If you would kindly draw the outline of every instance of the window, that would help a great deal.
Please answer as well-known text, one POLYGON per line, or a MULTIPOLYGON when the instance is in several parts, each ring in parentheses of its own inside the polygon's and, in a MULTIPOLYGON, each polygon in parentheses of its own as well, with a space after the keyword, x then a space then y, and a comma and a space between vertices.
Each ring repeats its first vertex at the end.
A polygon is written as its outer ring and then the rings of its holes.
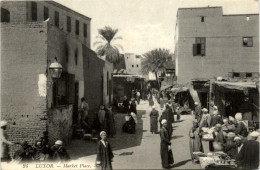
POLYGON ((78 52, 79 51, 75 50, 75 62, 76 66, 78 62, 78 52))
POLYGON ((206 38, 204 37, 196 37, 196 41, 195 39, 196 43, 194 44, 193 45, 193 56, 205 56, 206 44, 206 38))
POLYGON ((68 64, 69 58, 69 49, 67 44, 65 44, 65 55, 66 61, 68 64))
POLYGON ((84 37, 87 37, 87 23, 86 25, 85 22, 83 27, 85 28, 83 28, 84 32, 84 37))
POLYGON ((243 37, 243 46, 246 47, 253 47, 253 37, 243 37))
POLYGON ((233 73, 233 77, 240 77, 240 74, 238 73, 233 73))
POLYGON ((136 66, 137 67, 139 67, 138 63, 136 66))
POLYGON ((47 20, 49 17, 49 9, 46 7, 44 7, 44 20, 47 20))
POLYGON ((246 73, 246 77, 252 77, 252 73, 246 73))
POLYGON ((136 58, 140 58, 140 55, 136 55, 136 58))
POLYGON ((31 13, 32 21, 37 21, 37 3, 35 2, 31 2, 31 13))
POLYGON ((71 32, 71 17, 67 16, 67 32, 71 32))
POLYGON ((204 16, 201 16, 201 22, 204 22, 204 16))
POLYGON ((75 27, 75 34, 78 35, 79 35, 79 22, 80 21, 76 20, 75 27))
POLYGON ((55 13, 55 26, 59 27, 59 14, 56 10, 55 13))
POLYGON ((134 67, 134 65, 131 66, 134 67))
POLYGON ((1 8, 1 22, 10 22, 10 13, 7 9, 3 8, 1 8))

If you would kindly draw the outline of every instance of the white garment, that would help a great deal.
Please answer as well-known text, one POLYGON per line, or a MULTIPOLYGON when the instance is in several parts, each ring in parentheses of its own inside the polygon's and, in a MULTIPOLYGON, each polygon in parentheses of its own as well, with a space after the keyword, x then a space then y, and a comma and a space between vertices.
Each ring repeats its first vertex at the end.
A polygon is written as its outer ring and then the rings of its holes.
POLYGON ((106 145, 105 141, 101 140, 102 144, 106 147, 106 145))

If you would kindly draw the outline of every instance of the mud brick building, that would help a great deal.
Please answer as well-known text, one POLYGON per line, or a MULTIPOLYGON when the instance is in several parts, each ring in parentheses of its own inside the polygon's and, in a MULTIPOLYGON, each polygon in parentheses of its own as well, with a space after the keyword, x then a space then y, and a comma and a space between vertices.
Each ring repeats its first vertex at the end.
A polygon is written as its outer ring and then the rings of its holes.
POLYGON ((253 72, 259 72, 259 14, 224 15, 221 7, 203 7, 201 8, 179 8, 177 14, 177 20, 175 28, 175 44, 176 70, 177 82, 180 84, 190 84, 190 92, 193 98, 193 100, 199 102, 204 107, 209 107, 210 93, 210 79, 214 79, 219 76, 224 77, 228 77, 228 72, 233 72, 239 74, 240 72, 247 73, 248 77, 249 78, 254 76, 253 72))
POLYGON ((8 131, 10 141, 17 142, 27 141, 32 145, 36 139, 44 136, 44 134, 48 135, 49 141, 51 143, 58 139, 62 139, 65 143, 69 143, 72 133, 72 124, 77 121, 77 111, 79 103, 81 97, 85 97, 90 104, 91 110, 95 110, 101 104, 107 104, 112 96, 107 95, 100 100, 100 96, 107 93, 108 88, 103 86, 107 81, 111 82, 113 69, 110 63, 98 58, 96 54, 90 49, 90 23, 91 19, 53 1, 1 1, 1 80, 1 112, 2 120, 7 120, 9 124, 8 131), (63 67, 63 71, 61 77, 54 81, 51 77, 49 70, 49 66, 53 62, 55 57, 63 67), (96 94, 95 98, 91 94, 96 94))

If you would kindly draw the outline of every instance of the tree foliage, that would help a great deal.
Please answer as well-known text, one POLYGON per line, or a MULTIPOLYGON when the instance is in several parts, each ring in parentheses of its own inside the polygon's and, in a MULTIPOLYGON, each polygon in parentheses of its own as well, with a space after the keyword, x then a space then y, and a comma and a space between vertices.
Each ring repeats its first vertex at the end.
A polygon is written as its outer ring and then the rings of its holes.
POLYGON ((116 35, 118 33, 118 29, 114 29, 109 26, 105 26, 104 28, 100 29, 98 29, 99 36, 97 36, 98 41, 96 41, 93 45, 93 46, 97 46, 96 49, 97 54, 101 56, 105 56, 107 60, 113 63, 115 63, 119 61, 121 55, 120 54, 119 49, 123 51, 123 47, 119 44, 114 44, 114 41, 122 39, 122 37, 118 36, 117 38, 116 35))
POLYGON ((142 70, 141 70, 143 74, 147 74, 150 72, 155 72, 153 73, 161 72, 165 72, 167 67, 168 62, 172 62, 172 59, 173 55, 168 49, 164 49, 158 48, 160 49, 155 49, 144 54, 144 58, 142 61, 142 70))

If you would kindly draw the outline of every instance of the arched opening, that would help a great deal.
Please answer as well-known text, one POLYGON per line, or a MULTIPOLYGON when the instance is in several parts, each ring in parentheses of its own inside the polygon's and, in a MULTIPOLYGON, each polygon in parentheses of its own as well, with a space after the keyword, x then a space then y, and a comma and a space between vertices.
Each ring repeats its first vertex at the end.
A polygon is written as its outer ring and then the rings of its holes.
POLYGON ((10 22, 10 13, 7 9, 3 8, 1 8, 1 22, 10 22))

